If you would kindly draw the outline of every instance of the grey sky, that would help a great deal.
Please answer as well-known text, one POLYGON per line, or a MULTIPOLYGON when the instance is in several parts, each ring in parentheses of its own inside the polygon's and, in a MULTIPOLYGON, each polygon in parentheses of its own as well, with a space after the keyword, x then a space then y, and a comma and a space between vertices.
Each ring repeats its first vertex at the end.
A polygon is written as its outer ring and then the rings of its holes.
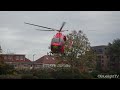
POLYGON ((63 21, 67 22, 66 23, 65 27, 62 29, 67 29, 70 31, 68 32, 63 33, 65 34, 69 33, 73 30, 81 30, 85 33, 89 40, 91 44, 91 46, 102 45, 107 45, 109 41, 110 42, 117 38, 120 38, 120 29, 119 31, 120 25, 120 11, 0 11, 0 43, 2 46, 4 53, 10 52, 10 51, 15 53, 26 54, 26 57, 32 60, 32 55, 35 54, 35 59, 37 59, 45 54, 50 51, 48 48, 49 44, 50 46, 51 39, 54 35, 57 32, 41 32, 34 29, 39 29, 39 27, 32 26, 24 24, 24 22, 28 22, 31 23, 45 26, 53 28, 58 29, 60 28, 63 21), (96 31, 91 31, 91 30, 95 30, 96 31))

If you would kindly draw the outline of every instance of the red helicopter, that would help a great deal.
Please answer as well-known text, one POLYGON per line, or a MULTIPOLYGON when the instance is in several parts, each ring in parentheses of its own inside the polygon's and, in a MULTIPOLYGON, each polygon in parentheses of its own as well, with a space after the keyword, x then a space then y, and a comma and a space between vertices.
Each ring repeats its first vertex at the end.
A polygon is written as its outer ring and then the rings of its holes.
POLYGON ((44 31, 57 31, 59 32, 55 34, 57 35, 53 35, 55 36, 52 38, 50 47, 51 51, 50 53, 53 53, 51 54, 55 53, 59 53, 64 54, 64 47, 66 39, 66 36, 60 32, 69 31, 67 30, 62 30, 65 24, 65 22, 63 22, 61 28, 59 30, 55 29, 42 26, 29 23, 23 22, 26 24, 32 25, 35 26, 45 28, 49 30, 45 30, 37 29, 35 30, 44 31))

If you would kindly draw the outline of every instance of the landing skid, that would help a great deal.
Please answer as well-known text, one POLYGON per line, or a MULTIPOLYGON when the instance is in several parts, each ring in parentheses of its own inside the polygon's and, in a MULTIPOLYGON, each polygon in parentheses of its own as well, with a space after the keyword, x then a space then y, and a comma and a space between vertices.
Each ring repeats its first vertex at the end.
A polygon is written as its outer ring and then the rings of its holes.
POLYGON ((47 55, 52 56, 57 56, 55 57, 61 56, 66 54, 64 53, 54 53, 50 51, 51 52, 47 53, 47 55))
POLYGON ((54 54, 52 52, 48 52, 47 55, 52 56, 54 54))

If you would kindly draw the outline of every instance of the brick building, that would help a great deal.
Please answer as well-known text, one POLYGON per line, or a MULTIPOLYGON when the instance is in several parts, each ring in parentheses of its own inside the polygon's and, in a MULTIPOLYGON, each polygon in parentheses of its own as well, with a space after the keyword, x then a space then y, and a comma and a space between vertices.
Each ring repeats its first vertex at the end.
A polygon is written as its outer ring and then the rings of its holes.
POLYGON ((108 70, 108 65, 109 57, 105 54, 107 46, 103 45, 99 45, 101 46, 93 46, 92 48, 96 54, 97 56, 97 68, 104 71, 108 70))
POLYGON ((45 68, 58 67, 70 67, 69 63, 68 65, 67 62, 63 60, 59 60, 57 57, 48 55, 44 55, 44 56, 38 59, 34 62, 35 68, 45 68))
POLYGON ((24 54, 0 54, 1 60, 2 60, 6 63, 8 64, 15 65, 13 66, 17 69, 28 69, 32 67, 32 62, 28 59, 26 58, 24 54))

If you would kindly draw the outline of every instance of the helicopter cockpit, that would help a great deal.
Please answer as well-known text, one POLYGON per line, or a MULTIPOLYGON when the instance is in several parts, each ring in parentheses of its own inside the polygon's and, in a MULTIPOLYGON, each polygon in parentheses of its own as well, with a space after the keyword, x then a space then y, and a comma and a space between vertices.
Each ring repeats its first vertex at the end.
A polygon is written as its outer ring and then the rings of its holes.
POLYGON ((59 43, 64 44, 64 40, 60 38, 53 38, 51 42, 52 43, 59 43))

